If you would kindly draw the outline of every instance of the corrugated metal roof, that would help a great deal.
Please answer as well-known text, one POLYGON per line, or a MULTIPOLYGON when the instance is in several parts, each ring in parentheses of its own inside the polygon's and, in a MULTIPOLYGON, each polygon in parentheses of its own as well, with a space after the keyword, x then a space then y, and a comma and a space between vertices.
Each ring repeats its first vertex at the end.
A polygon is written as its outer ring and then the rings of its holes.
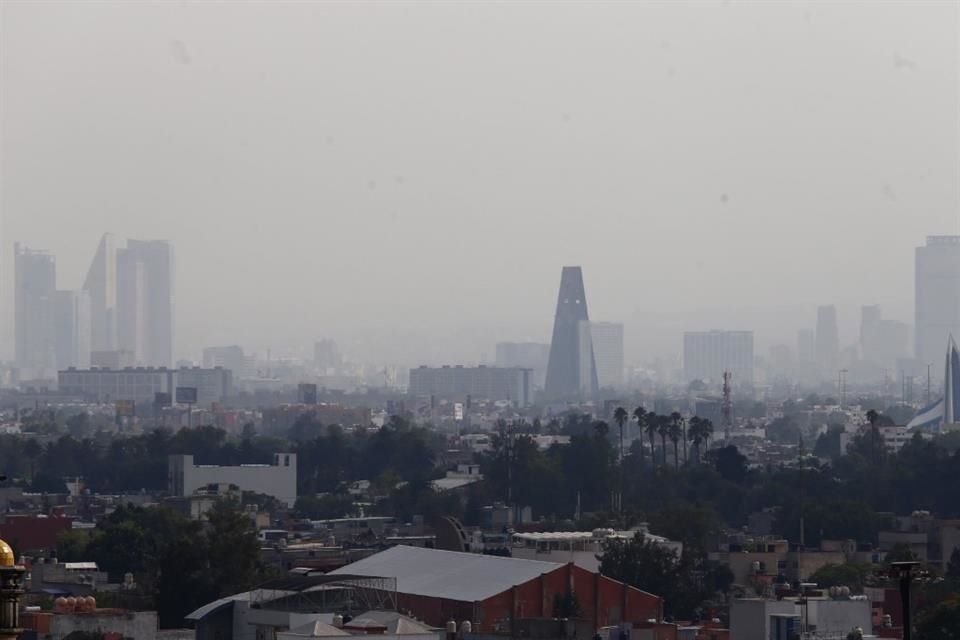
POLYGON ((392 577, 397 578, 397 591, 401 593, 434 597, 470 602, 481 601, 564 566, 558 563, 518 559, 404 546, 396 546, 332 572, 328 575, 347 574, 392 577))

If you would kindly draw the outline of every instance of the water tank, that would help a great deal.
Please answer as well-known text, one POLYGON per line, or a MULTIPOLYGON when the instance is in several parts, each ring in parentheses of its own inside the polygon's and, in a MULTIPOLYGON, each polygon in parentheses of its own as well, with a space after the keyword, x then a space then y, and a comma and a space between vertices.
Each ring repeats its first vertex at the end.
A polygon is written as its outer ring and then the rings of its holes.
POLYGON ((844 586, 840 587, 840 595, 842 598, 846 598, 850 596, 850 588, 847 586, 844 586))
POLYGON ((836 586, 831 586, 828 592, 831 598, 837 598, 839 595, 839 588, 836 586))
POLYGON ((457 628, 457 624, 452 618, 446 624, 446 632, 449 634, 456 634, 457 628))
POLYGON ((54 602, 54 611, 61 612, 66 611, 67 606, 67 602, 66 598, 62 597, 57 597, 54 602))
POLYGON ((340 614, 334 614, 332 621, 333 626, 340 629, 343 625, 343 616, 340 614))
POLYGON ((464 620, 460 626, 460 630, 461 634, 468 634, 472 633, 472 623, 468 620, 464 620))

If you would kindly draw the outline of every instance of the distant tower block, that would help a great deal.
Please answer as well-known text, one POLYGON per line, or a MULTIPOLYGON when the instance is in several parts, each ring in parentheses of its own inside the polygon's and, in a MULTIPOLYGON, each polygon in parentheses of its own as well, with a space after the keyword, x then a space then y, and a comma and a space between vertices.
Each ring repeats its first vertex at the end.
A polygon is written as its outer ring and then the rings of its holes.
POLYGON ((590 332, 580 330, 581 322, 587 323, 589 319, 581 268, 577 266, 563 266, 545 385, 546 400, 556 400, 596 395, 599 386, 590 332))

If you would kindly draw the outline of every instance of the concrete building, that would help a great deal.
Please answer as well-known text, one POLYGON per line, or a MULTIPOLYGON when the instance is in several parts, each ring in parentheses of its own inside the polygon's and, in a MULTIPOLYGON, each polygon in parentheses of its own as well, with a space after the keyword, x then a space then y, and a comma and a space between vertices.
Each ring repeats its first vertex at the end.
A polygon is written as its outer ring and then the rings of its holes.
POLYGON ((94 368, 87 369, 71 368, 58 372, 58 388, 62 393, 84 397, 97 402, 132 401, 138 403, 153 403, 156 393, 174 394, 177 387, 195 387, 198 391, 198 405, 207 405, 219 401, 233 393, 233 379, 230 371, 217 368, 213 369, 193 368, 174 369, 146 367, 128 367, 120 369, 94 368))
POLYGON ((157 639, 158 623, 157 613, 153 611, 132 611, 121 609, 94 609, 87 611, 27 611, 22 614, 23 627, 33 633, 29 636, 39 640, 63 640, 68 637, 88 637, 97 634, 107 638, 128 638, 138 640, 153 640, 157 639))
POLYGON ((817 315, 815 353, 817 367, 822 375, 831 376, 837 371, 840 361, 840 352, 836 308, 831 304, 817 307, 817 315))
POLYGON ((191 496, 197 491, 212 485, 235 485, 242 491, 250 491, 274 497, 291 507, 297 499, 297 461, 296 454, 288 453, 279 453, 274 455, 273 465, 250 465, 230 466, 196 465, 192 455, 173 455, 169 457, 169 493, 174 496, 191 496))
MULTIPOLYGON (((571 562, 582 568, 592 572, 599 572, 605 542, 612 539, 629 540, 636 536, 636 531, 598 531, 519 532, 511 535, 511 555, 516 558, 563 563, 571 562)), ((645 527, 638 529, 643 532, 644 539, 672 552, 679 558, 683 550, 683 544, 663 537, 650 534, 645 527)))
POLYGON ((721 381, 724 371, 730 371, 733 375, 734 384, 749 386, 753 385, 754 340, 752 331, 722 331, 715 330, 702 332, 684 332, 683 370, 686 381, 700 380, 716 382, 721 381))
POLYGON ((137 364, 143 366, 171 366, 173 362, 174 314, 174 261, 172 245, 164 241, 147 241, 129 240, 126 248, 117 250, 117 309, 118 347, 135 353, 137 364))
POLYGON ((91 350, 96 351, 113 351, 117 349, 117 269, 116 238, 111 234, 104 234, 99 244, 97 251, 88 271, 83 288, 89 295, 91 307, 91 350))
POLYGON ((872 629, 872 613, 871 604, 863 595, 843 598, 811 597, 786 597, 782 599, 735 599, 730 607, 730 638, 737 640, 792 640, 803 628, 818 637, 826 638, 833 637, 843 638, 853 629, 858 627, 868 634, 872 629))
POLYGON ((219 346, 204 348, 202 355, 202 364, 204 368, 211 369, 218 367, 232 371, 234 378, 240 378, 245 374, 247 361, 242 347, 235 345, 229 346, 219 346))
MULTIPOLYGON (((623 386, 624 374, 624 330, 622 324, 609 322, 593 322, 581 321, 578 326, 580 333, 581 363, 589 361, 587 349, 592 348, 598 384, 600 388, 619 388, 623 386), (585 332, 589 332, 589 340, 585 339, 585 332)), ((582 369, 581 373, 582 379, 587 379, 588 371, 582 369)))
POLYGON ((579 322, 589 321, 582 271, 579 266, 563 266, 545 384, 545 398, 550 401, 596 396, 599 387, 593 349, 589 332, 580 332, 579 322))
POLYGON ((117 370, 101 369, 69 369, 58 372, 58 388, 62 393, 81 396, 100 403, 122 401, 132 401, 138 403, 153 403, 156 393, 172 393, 175 386, 173 378, 173 370, 162 368, 143 368, 137 367, 117 370))
POLYGON ((502 368, 523 368, 532 370, 532 384, 539 389, 543 389, 545 383, 547 366, 549 361, 550 345, 536 342, 501 342, 496 344, 496 366, 502 368))
POLYGON ((55 350, 58 370, 71 367, 86 368, 90 366, 91 350, 91 311, 89 294, 84 291, 67 291, 61 290, 56 292, 54 312, 55 350))
POLYGON ((219 367, 211 368, 191 367, 193 368, 181 368, 175 371, 175 379, 176 387, 191 387, 197 389, 197 405, 205 406, 222 401, 233 394, 233 374, 231 370, 219 367))
POLYGON ((489 367, 485 366, 473 367, 465 367, 459 366, 428 367, 424 366, 410 370, 409 385, 409 394, 414 397, 422 396, 462 401, 469 397, 473 399, 508 400, 521 407, 528 406, 532 401, 531 371, 529 369, 489 367))
POLYGON ((15 349, 15 360, 22 380, 53 379, 56 371, 55 334, 56 265, 54 256, 46 252, 31 250, 16 242, 14 247, 15 349))
POLYGON ((314 362, 316 366, 324 372, 336 372, 343 364, 342 357, 335 341, 331 339, 322 339, 314 343, 314 362))
POLYGON ((921 365, 938 363, 949 336, 960 337, 960 236, 931 236, 926 239, 926 245, 915 249, 915 356, 921 365))
POLYGON ((398 607, 431 625, 442 626, 447 620, 470 621, 474 633, 493 634, 512 633, 516 638, 522 619, 558 617, 554 609, 555 599, 575 593, 583 613, 594 629, 623 622, 643 621, 662 618, 662 600, 656 596, 569 563, 564 564, 404 546, 396 546, 332 572, 327 575, 395 577, 398 607))

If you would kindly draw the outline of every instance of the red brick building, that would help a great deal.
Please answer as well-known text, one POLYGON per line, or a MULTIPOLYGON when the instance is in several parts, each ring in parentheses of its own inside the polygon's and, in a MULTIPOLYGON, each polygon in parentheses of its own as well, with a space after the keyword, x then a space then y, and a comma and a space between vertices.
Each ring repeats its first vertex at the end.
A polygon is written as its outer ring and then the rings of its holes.
POLYGON ((439 628, 450 620, 471 622, 474 633, 510 633, 521 619, 556 617, 558 602, 574 597, 580 611, 579 618, 589 619, 595 628, 621 623, 661 619, 662 601, 659 597, 574 565, 401 546, 397 546, 339 569, 334 574, 397 578, 397 608, 439 628))
POLYGON ((55 549, 59 535, 63 532, 72 529, 72 519, 67 517, 23 515, 6 515, 0 523, 0 538, 4 539, 15 549, 18 554, 30 551, 35 552, 55 549))

